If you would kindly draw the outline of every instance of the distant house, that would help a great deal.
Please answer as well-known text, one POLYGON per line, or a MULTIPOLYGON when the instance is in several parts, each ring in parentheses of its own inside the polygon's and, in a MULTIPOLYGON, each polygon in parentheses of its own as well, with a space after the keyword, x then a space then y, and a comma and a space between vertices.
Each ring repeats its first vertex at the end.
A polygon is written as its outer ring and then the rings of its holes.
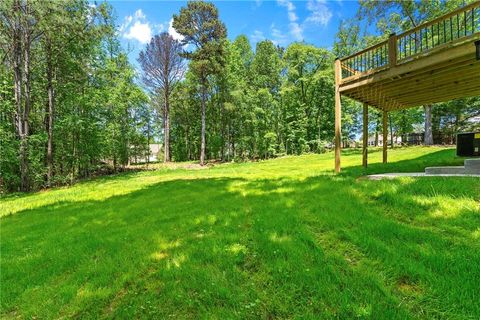
POLYGON ((412 133, 404 134, 401 136, 403 144, 410 145, 419 145, 423 144, 424 140, 424 133, 422 132, 420 133, 412 133))
POLYGON ((148 156, 147 158, 146 151, 143 156, 139 155, 136 156, 131 158, 130 161, 132 163, 137 163, 156 162, 162 160, 163 160, 162 153, 162 144, 149 144, 148 156))
MULTIPOLYGON (((378 139, 378 143, 377 146, 383 146, 383 135, 379 134, 378 133, 378 138, 374 135, 370 135, 368 138, 368 146, 375 146, 376 144, 376 139, 378 139)), ((393 139, 394 145, 398 145, 402 144, 402 137, 396 136, 394 135, 393 139)), ((388 136, 388 139, 387 144, 390 144, 390 136, 388 136)), ((363 141, 363 137, 360 137, 360 141, 363 141)))
POLYGON ((158 161, 161 155, 160 154, 162 147, 162 145, 160 144, 149 144, 150 153, 149 160, 151 162, 153 162, 158 161))

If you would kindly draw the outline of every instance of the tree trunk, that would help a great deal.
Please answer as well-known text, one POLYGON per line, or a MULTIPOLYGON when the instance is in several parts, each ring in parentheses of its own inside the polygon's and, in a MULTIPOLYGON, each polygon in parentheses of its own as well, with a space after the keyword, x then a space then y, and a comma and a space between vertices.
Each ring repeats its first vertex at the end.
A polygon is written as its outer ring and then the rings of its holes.
POLYGON ((185 132, 185 142, 187 154, 187 158, 188 160, 192 160, 191 157, 191 145, 189 137, 190 136, 189 131, 189 129, 188 124, 187 124, 185 132))
POLYGON ((221 161, 224 162, 225 160, 225 111, 224 104, 223 101, 220 105, 220 109, 221 115, 220 114, 221 122, 221 161))
POLYGON ((204 166, 205 162, 205 158, 206 140, 206 88, 206 84, 202 84, 201 111, 201 140, 200 161, 200 165, 204 166))
POLYGON ((116 148, 115 133, 115 129, 113 129, 112 132, 112 143, 113 161, 113 169, 116 174, 117 171, 117 158, 116 156, 117 152, 116 148))
MULTIPOLYGON (((14 2, 14 12, 18 12, 14 34, 14 61, 15 95, 17 106, 17 131, 20 141, 19 150, 20 174, 21 180, 20 191, 29 191, 29 174, 28 151, 29 123, 29 116, 31 104, 30 95, 31 88, 30 79, 30 30, 28 21, 22 22, 19 17, 21 8, 20 1, 14 2), (22 99, 22 85, 23 87, 23 102, 22 99), (23 34, 20 26, 23 25, 23 34), (23 41, 23 53, 22 50, 22 39, 23 41), (23 71, 22 68, 22 57, 23 59, 23 71)), ((29 16, 29 11, 28 2, 24 3, 25 16, 29 16)))
POLYGON ((432 105, 426 105, 424 106, 425 116, 425 124, 424 143, 426 145, 433 145, 433 141, 432 124, 432 105))
POLYGON ((14 95, 16 107, 15 117, 16 129, 16 133, 20 141, 19 156, 20 160, 19 167, 21 178, 20 190, 23 191, 26 187, 25 181, 26 179, 25 156, 24 145, 23 120, 24 113, 23 110, 22 87, 22 82, 21 59, 22 55, 21 46, 20 20, 19 16, 20 6, 19 2, 15 1, 13 5, 13 12, 15 12, 15 25, 13 31, 13 60, 14 82, 14 95))
POLYGON ((53 138, 54 104, 54 99, 53 76, 53 66, 51 54, 51 47, 50 42, 47 46, 47 92, 48 96, 47 113, 46 127, 47 131, 47 150, 46 154, 47 176, 47 186, 51 186, 51 180, 53 173, 53 138))
MULTIPOLYGON (((123 152, 122 167, 124 170, 126 165, 129 166, 130 164, 130 135, 127 133, 123 147, 123 152)), ((123 127, 124 132, 127 132, 128 132, 129 112, 129 107, 125 108, 125 118, 123 122, 124 128, 123 127)))
POLYGON ((77 135, 78 134, 74 133, 72 135, 72 158, 71 175, 70 179, 72 185, 73 184, 75 175, 76 175, 76 168, 75 170, 77 163, 76 165, 77 153, 77 146, 76 148, 77 135))
MULTIPOLYGON (((150 121, 151 120, 147 119, 147 144, 146 155, 147 169, 150 162, 149 157, 150 159, 150 146, 149 148, 150 142, 150 129, 151 131, 150 125, 150 121)), ((135 159, 136 159, 138 151, 137 153, 136 151, 135 155, 135 159)), ((158 159, 158 152, 157 154, 157 161, 158 159)))
POLYGON ((169 94, 166 90, 165 94, 164 115, 164 162, 170 162, 170 127, 169 106, 169 94))
POLYGON ((388 118, 389 118, 390 134, 390 139, 391 147, 393 150, 394 144, 393 127, 392 119, 391 118, 391 114, 390 113, 388 118))

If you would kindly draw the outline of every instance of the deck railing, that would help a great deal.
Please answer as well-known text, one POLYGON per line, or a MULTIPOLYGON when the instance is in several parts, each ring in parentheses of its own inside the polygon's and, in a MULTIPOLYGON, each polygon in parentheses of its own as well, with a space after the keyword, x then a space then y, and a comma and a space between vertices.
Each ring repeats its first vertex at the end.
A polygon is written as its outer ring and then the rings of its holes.
POLYGON ((393 66, 408 61, 418 55, 460 39, 466 38, 474 35, 480 33, 480 0, 476 2, 418 26, 410 30, 399 35, 392 35, 386 40, 347 57, 341 59, 342 75, 342 79, 346 79, 350 77, 376 71, 393 66))

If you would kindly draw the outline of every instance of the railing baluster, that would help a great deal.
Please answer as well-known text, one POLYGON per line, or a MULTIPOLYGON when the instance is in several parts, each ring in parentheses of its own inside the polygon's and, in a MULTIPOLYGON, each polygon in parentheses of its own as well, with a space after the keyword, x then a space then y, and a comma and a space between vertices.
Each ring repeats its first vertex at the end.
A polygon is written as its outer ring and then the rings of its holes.
POLYGON ((457 40, 460 36, 460 25, 459 16, 458 14, 456 15, 457 19, 457 40))
POLYGON ((383 53, 384 55, 383 50, 384 50, 382 45, 380 48, 380 65, 383 66, 383 53))
POLYGON ((387 62, 388 58, 387 60, 388 54, 387 47, 385 44, 383 47, 383 64, 386 65, 387 63, 387 62))
POLYGON ((372 69, 373 62, 372 59, 372 51, 368 51, 368 68, 369 70, 372 69))
POLYGON ((450 41, 454 40, 453 39, 453 26, 452 17, 450 17, 450 41))
MULTIPOLYGON (((419 30, 421 31, 421 38, 420 36, 421 42, 420 41, 421 45, 419 53, 421 53, 426 45, 426 43, 424 44, 425 37, 424 33, 424 29, 419 30)), ((427 48, 428 50, 428 47, 427 48)))
POLYGON ((380 48, 380 65, 383 66, 384 64, 384 49, 383 44, 380 48))
POLYGON ((437 25, 437 45, 440 45, 440 22, 438 22, 437 25))
POLYGON ((357 53, 343 59, 342 70, 343 75, 351 76, 373 70, 391 67, 395 67, 399 63, 414 56, 436 48, 451 42, 456 41, 465 37, 477 36, 480 31, 480 3, 475 2, 462 9, 457 10, 437 19, 420 25, 398 36, 392 34, 389 39, 368 48, 364 49, 357 53))
POLYGON ((412 52, 411 54, 412 44, 411 46, 412 42, 412 40, 411 42, 412 38, 410 33, 408 40, 409 39, 408 41, 409 45, 409 56, 411 56, 412 52))
POLYGON ((370 51, 367 51, 366 54, 366 70, 369 70, 370 68, 370 51))
POLYGON ((471 11, 471 17, 472 17, 471 19, 472 23, 471 27, 472 33, 473 34, 475 33, 474 22, 474 15, 475 11, 473 8, 471 11))
POLYGON ((415 54, 417 53, 417 49, 418 39, 417 33, 415 30, 415 40, 414 38, 415 42, 415 46, 414 48, 416 49, 414 50, 415 54))
POLYGON ((376 55, 375 50, 373 50, 372 55, 372 62, 373 68, 376 68, 376 55))
POLYGON ((434 38, 435 40, 435 32, 433 32, 433 23, 431 28, 432 30, 432 48, 435 47, 435 43, 434 38))
POLYGON ((446 43, 446 23, 447 22, 443 21, 443 33, 444 43, 446 43))

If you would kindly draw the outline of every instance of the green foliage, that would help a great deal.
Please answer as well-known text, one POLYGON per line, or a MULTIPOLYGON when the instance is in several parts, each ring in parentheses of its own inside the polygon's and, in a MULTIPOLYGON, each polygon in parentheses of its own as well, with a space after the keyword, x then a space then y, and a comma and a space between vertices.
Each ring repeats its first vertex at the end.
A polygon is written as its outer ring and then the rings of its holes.
MULTIPOLYGON (((173 27, 185 38, 181 41, 185 45, 189 44, 194 46, 196 50, 192 52, 184 52, 184 56, 191 61, 189 67, 190 71, 195 74, 200 83, 201 109, 201 137, 200 162, 203 166, 206 156, 206 134, 207 128, 206 120, 208 92, 208 86, 211 85, 212 77, 218 76, 225 66, 224 48, 226 39, 226 28, 219 18, 217 9, 215 5, 211 3, 200 1, 190 1, 187 6, 181 8, 179 15, 173 15, 173 27)), ((210 139, 215 140, 215 136, 211 136, 212 131, 209 130, 210 139)), ((214 103, 211 98, 210 104, 214 103)))
MULTIPOLYGON (((159 88, 148 88, 154 93, 149 99, 136 82, 134 70, 120 46, 112 7, 105 3, 92 7, 84 0, 19 2, 23 6, 28 5, 28 14, 21 10, 12 12, 14 0, 0 2, 0 48, 11 49, 13 25, 6 22, 20 17, 21 26, 30 28, 36 39, 30 43, 31 56, 29 81, 23 80, 23 89, 28 81, 31 91, 31 107, 28 117, 29 137, 21 138, 16 120, 25 108, 25 92, 17 104, 14 94, 14 57, 9 49, 0 68, 0 193, 24 189, 22 172, 27 171, 31 190, 69 183, 101 173, 120 171, 127 167, 132 159, 144 158, 149 152, 148 145, 162 137, 166 139, 165 122, 159 123, 169 111, 171 159, 175 161, 206 160, 237 161, 265 159, 283 155, 326 152, 332 146, 334 131, 334 57, 347 55, 388 36, 389 31, 399 32, 445 12, 458 5, 459 1, 361 1, 357 18, 341 23, 332 51, 304 43, 293 43, 284 49, 267 40, 257 43, 254 51, 246 35, 240 35, 233 42, 226 39, 227 31, 214 4, 201 1, 189 1, 173 19, 173 27, 184 37, 182 42, 188 50, 181 54, 190 60, 185 74, 183 64, 179 64, 177 80, 182 79, 179 84, 168 90, 169 104, 159 88), (378 33, 370 34, 370 29, 363 30, 365 22, 376 24, 378 33), (25 169, 21 164, 22 154, 29 161, 25 169)), ((455 132, 478 130, 479 99, 475 97, 434 105, 433 110, 433 137, 441 137, 445 143, 452 143, 455 132)), ((342 102, 342 130, 345 147, 361 135, 361 104, 346 98, 342 102)), ((389 113, 388 126, 396 136, 422 129, 424 110, 417 108, 389 113)), ((377 134, 381 131, 381 116, 370 107, 370 133, 377 134)), ((21 39, 22 48, 26 48, 26 39, 21 39)), ((148 67, 157 75, 153 64, 148 67)), ((156 38, 170 37, 165 33, 156 38)), ((180 47, 177 42, 176 58, 180 47)))
POLYGON ((211 3, 200 1, 192 1, 187 3, 186 7, 181 8, 180 13, 173 16, 173 27, 185 38, 181 41, 185 44, 190 44, 196 47, 196 50, 192 52, 185 52, 184 56, 192 61, 190 68, 198 75, 201 80, 205 79, 209 75, 217 73, 222 69, 223 63, 223 42, 226 37, 226 29, 224 25, 218 18, 218 9, 211 3))
MULTIPOLYGON (((211 93, 208 111, 207 131, 208 151, 209 158, 219 158, 227 161, 231 160, 268 158, 283 154, 300 154, 306 152, 324 152, 327 144, 333 137, 333 110, 331 106, 333 102, 333 57, 327 50, 300 43, 293 44, 286 49, 278 48, 269 40, 259 42, 254 54, 245 36, 240 36, 232 42, 227 41, 224 45, 225 65, 220 73, 211 78, 209 89, 211 93)), ((201 101, 196 93, 199 78, 190 70, 181 90, 183 93, 177 95, 178 101, 173 101, 175 112, 171 122, 181 121, 184 129, 176 132, 182 135, 173 141, 175 158, 179 160, 189 160, 197 158, 184 155, 191 155, 192 142, 199 146, 198 135, 192 134, 192 128, 200 128, 197 122, 187 115, 198 113, 197 109, 201 101), (184 112, 191 122, 186 122, 179 112, 184 112)))
POLYGON ((459 99, 448 102, 435 105, 433 109, 433 129, 434 135, 438 136, 440 135, 452 141, 458 132, 472 132, 480 130, 480 122, 478 120, 480 116, 480 97, 473 97, 471 98, 459 99))
MULTIPOLYGON (((115 171, 129 163, 131 141, 146 144, 146 140, 139 139, 140 133, 136 111, 146 104, 145 93, 134 83, 134 70, 121 50, 115 34, 115 24, 110 7, 104 3, 94 8, 84 1, 71 0, 46 2, 32 1, 28 3, 36 40, 31 43, 30 83, 32 94, 32 107, 28 118, 30 130, 28 138, 28 175, 31 189, 68 183, 94 174, 107 165, 111 165, 115 171), (48 137, 48 120, 50 114, 48 108, 49 84, 53 89, 53 125, 51 129, 53 150, 52 161, 53 176, 47 180, 46 149, 48 137)), ((13 86, 12 56, 8 55, 1 69, 0 82, 1 107, 0 111, 1 123, 0 191, 14 191, 19 189, 19 144, 14 122, 17 112, 13 95, 13 86)), ((8 19, 13 1, 6 1, 0 6, 2 17, 8 19)), ((1 24, 1 32, 10 31, 11 25, 1 24)))

